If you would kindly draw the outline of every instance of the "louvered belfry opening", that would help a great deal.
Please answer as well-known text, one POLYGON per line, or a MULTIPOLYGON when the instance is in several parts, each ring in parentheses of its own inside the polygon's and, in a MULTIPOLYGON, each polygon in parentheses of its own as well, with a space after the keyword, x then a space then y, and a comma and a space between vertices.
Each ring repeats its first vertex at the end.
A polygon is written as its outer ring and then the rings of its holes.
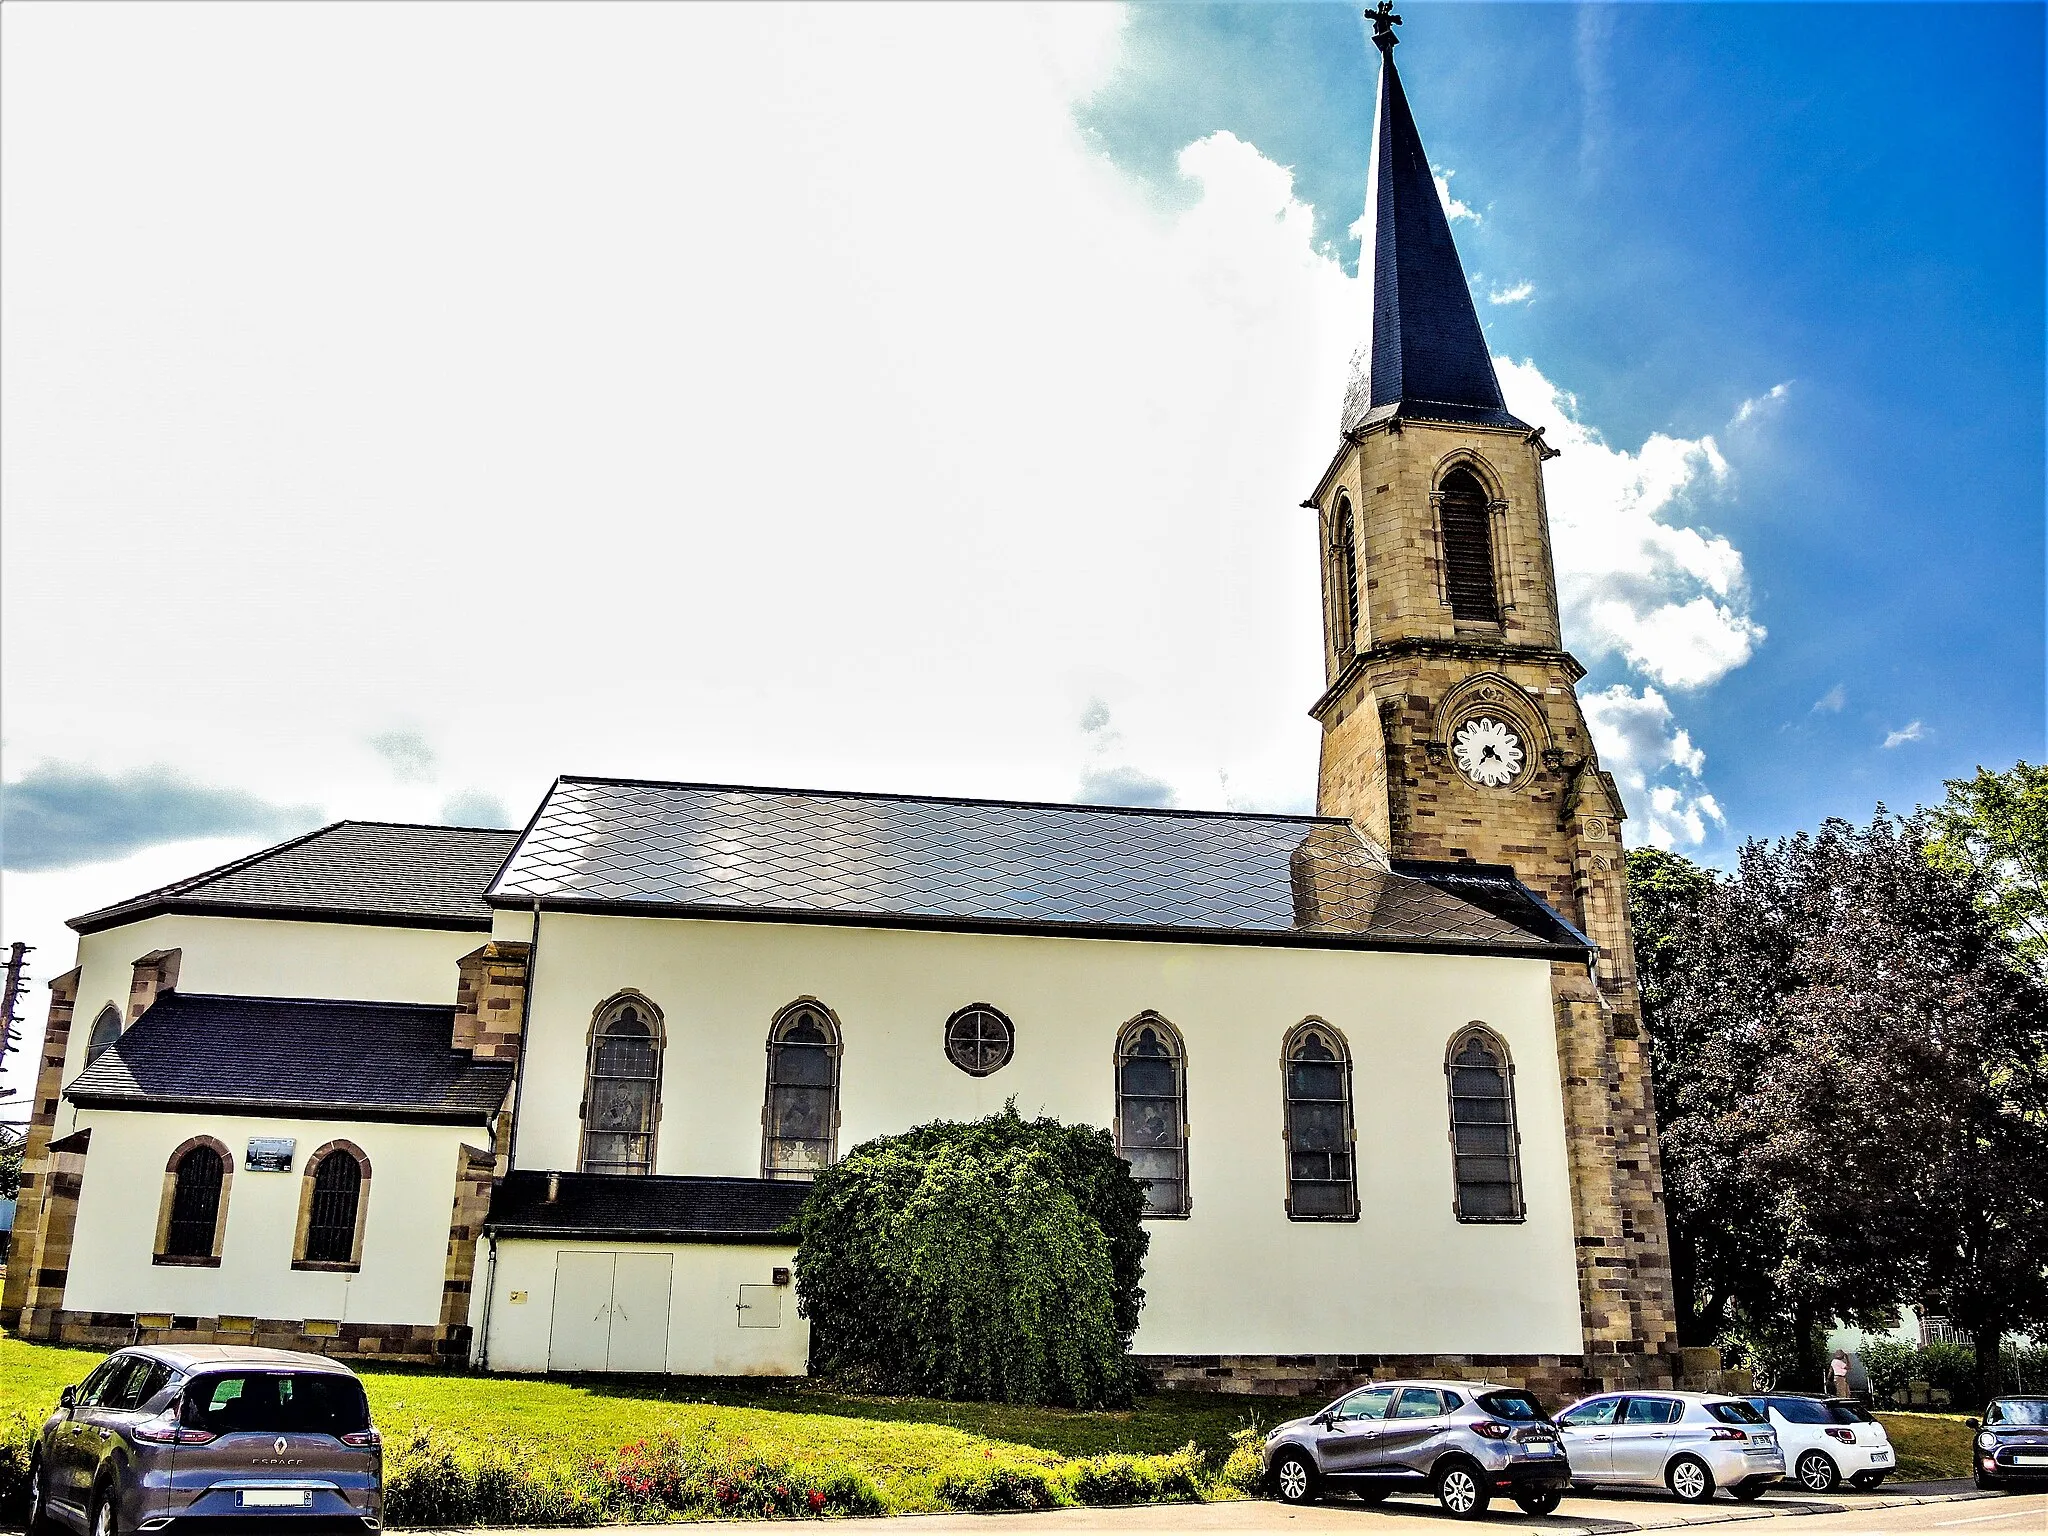
POLYGON ((168 1256, 186 1258, 211 1258, 225 1170, 223 1157, 212 1147, 201 1143, 187 1151, 177 1167, 165 1252, 168 1256))
POLYGON ((1466 469, 1456 469, 1444 480, 1440 495, 1440 514, 1444 543, 1445 584, 1454 620, 1499 623, 1500 614, 1494 579, 1494 566, 1488 497, 1482 484, 1466 469))
POLYGON ((361 1189, 361 1167, 352 1155, 339 1149, 324 1157, 314 1174, 305 1256, 309 1262, 348 1263, 353 1261, 355 1232, 361 1189))

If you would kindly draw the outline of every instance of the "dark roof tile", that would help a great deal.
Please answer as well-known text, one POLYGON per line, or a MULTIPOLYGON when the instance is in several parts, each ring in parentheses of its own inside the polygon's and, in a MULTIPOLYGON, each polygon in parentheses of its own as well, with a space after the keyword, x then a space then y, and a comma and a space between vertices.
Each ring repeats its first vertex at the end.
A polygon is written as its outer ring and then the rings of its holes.
POLYGON ((810 1191, 809 1183, 742 1178, 600 1175, 516 1170, 495 1189, 485 1227, 503 1236, 596 1237, 612 1240, 793 1241, 785 1232, 810 1191), (557 1180, 554 1200, 547 1198, 550 1178, 557 1180))
POLYGON ((449 1006, 165 993, 118 1040, 92 1060, 65 1092, 80 1107, 147 1108, 209 1108, 215 1111, 486 1123, 498 1112, 512 1078, 509 1064, 479 1062, 451 1045, 453 1009, 449 1006))

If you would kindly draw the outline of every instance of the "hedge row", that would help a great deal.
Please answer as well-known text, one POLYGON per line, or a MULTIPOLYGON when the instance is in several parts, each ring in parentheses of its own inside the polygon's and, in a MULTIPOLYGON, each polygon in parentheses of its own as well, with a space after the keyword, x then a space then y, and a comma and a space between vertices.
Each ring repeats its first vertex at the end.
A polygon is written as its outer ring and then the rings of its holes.
MULTIPOLYGON (((1891 1404, 1893 1394, 1903 1390, 1908 1382, 1924 1381, 1949 1393, 1954 1406, 1970 1405, 1975 1393, 1975 1354, 1971 1346, 1949 1343, 1918 1345, 1887 1339, 1866 1339, 1858 1353, 1869 1378, 1872 1395, 1881 1406, 1891 1404)), ((2040 1392, 2048 1389, 2048 1347, 2039 1346, 2023 1349, 2008 1345, 2001 1352, 2002 1391, 2040 1392)))

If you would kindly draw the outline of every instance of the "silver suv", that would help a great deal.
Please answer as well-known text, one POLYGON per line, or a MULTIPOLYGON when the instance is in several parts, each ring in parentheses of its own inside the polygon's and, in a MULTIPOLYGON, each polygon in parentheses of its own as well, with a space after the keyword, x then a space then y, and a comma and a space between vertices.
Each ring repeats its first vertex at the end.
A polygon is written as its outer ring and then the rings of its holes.
POLYGON ((1267 1438, 1263 1460, 1268 1484, 1285 1503, 1306 1504, 1325 1491, 1344 1491, 1373 1504, 1398 1491, 1433 1491, 1444 1510, 1460 1519, 1482 1516, 1496 1493, 1508 1493, 1525 1513, 1544 1516, 1556 1508, 1573 1476, 1557 1430, 1535 1397, 1523 1389, 1460 1381, 1397 1381, 1372 1384, 1348 1394, 1312 1416, 1280 1424, 1267 1438))
POLYGON ((1717 1488, 1726 1488, 1738 1501, 1754 1500, 1786 1473, 1777 1434, 1761 1411, 1744 1399, 1710 1394, 1648 1391, 1600 1394, 1580 1401, 1558 1415, 1575 1485, 1664 1486, 1685 1503, 1711 1500, 1717 1488))
POLYGON ((286 1524, 304 1529, 375 1531, 382 1525, 382 1449, 360 1381, 342 1364, 309 1354, 238 1346, 149 1347, 119 1350, 63 1395, 32 1446, 28 1487, 30 1536, 56 1526, 96 1536, 197 1528, 267 1530, 286 1524))

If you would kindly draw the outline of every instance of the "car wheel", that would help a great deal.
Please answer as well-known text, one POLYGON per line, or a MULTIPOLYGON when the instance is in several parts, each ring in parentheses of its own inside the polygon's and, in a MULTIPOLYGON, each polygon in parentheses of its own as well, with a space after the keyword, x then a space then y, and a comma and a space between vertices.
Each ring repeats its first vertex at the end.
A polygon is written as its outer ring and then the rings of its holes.
POLYGON ((26 1536, 41 1536, 46 1527, 45 1498, 42 1469, 39 1461, 32 1460, 28 1471, 26 1497, 27 1507, 25 1526, 26 1536))
POLYGON ((1435 1493, 1441 1507, 1455 1518, 1472 1519, 1481 1517, 1486 1513, 1491 1496, 1481 1473, 1470 1463, 1461 1460, 1451 1462, 1438 1472, 1435 1481, 1435 1493))
POLYGON ((1998 1491, 2002 1485, 1995 1476, 1979 1471, 1974 1476, 1975 1487, 1981 1491, 1998 1491))
POLYGON ((1554 1489, 1515 1495, 1515 1502, 1525 1514, 1533 1516, 1547 1516, 1558 1508, 1562 1498, 1562 1493, 1554 1489))
POLYGON ((119 1526, 117 1508, 117 1497, 114 1489, 106 1488, 101 1491, 94 1505, 91 1523, 91 1536, 119 1536, 119 1526))
POLYGON ((1741 1502, 1752 1502, 1761 1498, 1768 1488, 1770 1479, 1766 1478, 1752 1478, 1737 1484, 1730 1489, 1731 1496, 1741 1502))
POLYGON ((1869 1492, 1878 1489, 1885 1479, 1887 1473, 1876 1471, 1867 1471, 1856 1475, 1850 1480, 1853 1487, 1861 1491, 1869 1492))
POLYGON ((1807 1492, 1822 1495, 1832 1492, 1840 1482, 1839 1472, 1831 1457, 1820 1451, 1808 1451, 1799 1457, 1795 1470, 1796 1479, 1807 1492))
POLYGON ((1302 1453, 1290 1451, 1284 1454, 1275 1465, 1273 1475, 1274 1488, 1282 1502, 1299 1505, 1314 1502, 1317 1489, 1317 1477, 1315 1469, 1302 1453))
POLYGON ((1680 1501, 1686 1503, 1702 1503, 1711 1499, 1715 1490, 1715 1483, 1711 1472, 1704 1462, 1693 1456, 1682 1456, 1673 1462, 1667 1472, 1667 1486, 1680 1501))

